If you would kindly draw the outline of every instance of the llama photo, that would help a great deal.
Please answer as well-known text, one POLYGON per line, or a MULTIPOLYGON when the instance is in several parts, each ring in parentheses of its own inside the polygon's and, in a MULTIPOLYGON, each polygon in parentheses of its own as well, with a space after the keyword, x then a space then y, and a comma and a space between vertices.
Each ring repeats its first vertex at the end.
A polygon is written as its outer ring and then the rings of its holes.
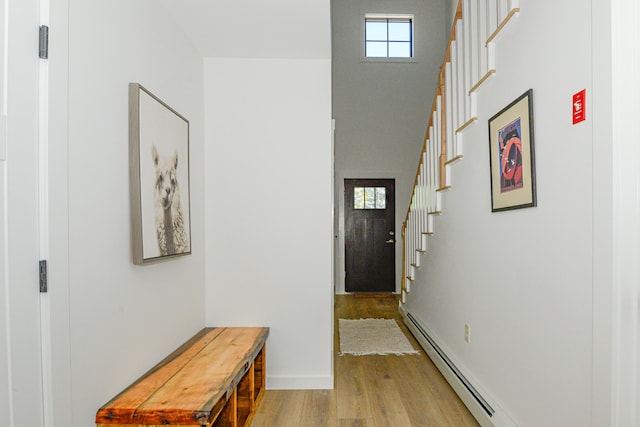
POLYGON ((130 105, 130 146, 131 178, 132 248, 133 262, 137 265, 158 261, 164 258, 191 254, 190 205, 189 122, 181 115, 137 83, 131 83, 129 87, 130 105))
POLYGON ((155 227, 159 251, 161 256, 183 253, 189 251, 188 235, 185 231, 185 222, 180 200, 180 193, 177 174, 178 160, 177 152, 165 157, 160 156, 155 145, 152 145, 152 160, 155 167, 154 194, 155 218, 155 227))

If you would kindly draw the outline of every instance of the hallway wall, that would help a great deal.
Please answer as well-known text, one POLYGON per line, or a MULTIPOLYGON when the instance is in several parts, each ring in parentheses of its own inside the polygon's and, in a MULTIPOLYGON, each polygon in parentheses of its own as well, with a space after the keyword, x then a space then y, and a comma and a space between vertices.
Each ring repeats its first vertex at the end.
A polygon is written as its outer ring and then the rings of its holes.
MULTIPOLYGON (((58 418, 55 425, 77 427, 93 425, 96 410, 204 326, 204 177, 202 57, 161 6, 150 0, 131 1, 123 0, 103 1, 69 0, 68 147, 58 146, 61 153, 68 149, 68 271, 69 276, 67 330, 62 323, 54 323, 53 342, 64 341, 64 334, 69 333, 69 361, 58 365, 69 370, 71 402, 63 402, 72 409, 71 419, 58 418), (132 265, 129 190, 128 82, 139 82, 190 121, 190 148, 192 255, 144 266, 132 265)), ((52 184, 53 196, 65 195, 66 178, 63 170, 52 184)), ((51 266, 53 276, 65 265, 64 252, 55 251, 60 260, 51 266)), ((53 197, 54 209, 64 209, 65 199, 53 197)), ((52 295, 60 295, 62 282, 51 285, 52 295)), ((57 59, 63 46, 55 45, 50 56, 57 59)), ((54 398, 59 399, 65 393, 57 388, 54 398)), ((59 104, 54 107, 57 113, 66 110, 59 104)), ((64 249, 64 243, 54 242, 54 247, 64 249)), ((56 386, 64 383, 64 374, 60 373, 61 380, 56 386)))
POLYGON ((331 140, 330 59, 258 59, 206 58, 205 63, 206 198, 207 284, 206 305, 208 325, 267 326, 271 328, 267 349, 267 388, 333 388, 332 356, 333 292, 332 279, 331 140))
POLYGON ((478 121, 464 132, 464 159, 452 167, 452 189, 442 195, 443 215, 435 218, 435 235, 429 238, 428 249, 408 298, 407 307, 427 327, 463 370, 487 391, 521 426, 556 425, 589 425, 591 413, 592 323, 593 192, 592 119, 574 126, 571 121, 572 95, 586 87, 588 96, 592 94, 591 8, 578 0, 560 2, 541 0, 534 2, 521 2, 521 12, 506 28, 496 43, 496 75, 478 91, 478 121), (491 214, 487 120, 529 88, 533 88, 535 154, 538 207, 491 214), (465 323, 471 326, 471 342, 464 340, 465 323))
POLYGON ((453 20, 458 6, 459 0, 445 0, 446 4, 446 30, 447 38, 451 31, 453 24, 453 20))
POLYGON ((52 107, 56 137, 52 156, 56 161, 51 180, 54 220, 51 275, 53 308, 54 386, 53 394, 56 425, 90 426, 98 408, 206 324, 225 325, 245 322, 273 327, 269 343, 269 387, 332 387, 331 169, 329 27, 328 1, 323 7, 327 15, 316 16, 324 43, 321 60, 219 61, 224 76, 205 66, 203 56, 161 3, 151 2, 56 0, 51 40, 55 101, 52 107), (139 82, 190 121, 192 255, 140 267, 132 265, 129 193, 128 82, 139 82), (243 218, 247 211, 235 211, 231 222, 219 208, 248 193, 279 205, 250 228, 243 218), (205 69, 213 92, 208 100, 211 123, 222 125, 212 129, 212 148, 205 153, 215 161, 205 165, 204 135, 205 69), (253 186, 244 193, 234 193, 227 176, 218 174, 227 167, 253 186), (243 251, 230 252, 214 231, 244 231, 233 236, 243 251), (248 148, 254 148, 256 169, 243 169, 248 148), (215 152, 240 151, 242 159, 235 163, 215 152), (212 236, 210 257, 205 257, 205 221, 212 236), (96 23, 116 23, 118 31, 96 31, 96 23), (205 195, 205 170, 215 181, 205 195), (238 128, 251 133, 246 141, 237 141, 238 128), (247 87, 245 103, 229 109, 247 87), (205 265, 212 275, 227 271, 206 284, 205 265), (205 219, 205 203, 212 203, 212 217, 205 219), (272 183, 287 192, 274 197, 272 183), (292 223, 306 232, 291 233, 292 223), (287 241, 289 252, 275 249, 287 241), (216 137, 221 133, 232 137, 222 140, 216 137), (237 269, 229 270, 238 261, 244 261, 237 269), (248 304, 231 305, 232 299, 248 304), (241 77, 253 73, 251 82, 241 77), (296 222, 287 216, 297 214, 296 222))

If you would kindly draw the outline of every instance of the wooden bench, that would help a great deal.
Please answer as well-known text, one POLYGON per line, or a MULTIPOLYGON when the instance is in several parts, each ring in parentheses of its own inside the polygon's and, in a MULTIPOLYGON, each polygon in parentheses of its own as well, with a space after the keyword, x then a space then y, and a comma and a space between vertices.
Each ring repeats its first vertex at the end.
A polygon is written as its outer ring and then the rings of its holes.
POLYGON ((265 343, 269 332, 268 328, 206 328, 202 330, 152 369, 98 410, 96 417, 97 427, 118 426, 134 427, 143 426, 224 426, 241 427, 249 424, 265 388, 265 376, 266 370, 265 343))

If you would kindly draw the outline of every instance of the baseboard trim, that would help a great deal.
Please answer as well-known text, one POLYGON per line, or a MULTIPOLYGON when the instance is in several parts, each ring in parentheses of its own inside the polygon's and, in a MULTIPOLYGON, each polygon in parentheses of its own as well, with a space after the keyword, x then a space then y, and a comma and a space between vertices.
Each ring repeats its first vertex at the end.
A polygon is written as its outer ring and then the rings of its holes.
POLYGON ((305 377, 283 376, 271 376, 267 375, 266 382, 266 386, 267 390, 302 390, 311 389, 316 390, 320 389, 329 390, 334 388, 334 379, 333 375, 329 376, 305 377))
POLYGON ((463 369, 460 363, 450 356, 450 352, 424 324, 424 322, 409 313, 405 305, 399 308, 405 324, 450 385, 482 427, 517 427, 517 425, 503 409, 471 375, 463 369), (479 402, 483 402, 491 409, 489 410, 479 402), (480 401, 477 395, 481 396, 480 401))

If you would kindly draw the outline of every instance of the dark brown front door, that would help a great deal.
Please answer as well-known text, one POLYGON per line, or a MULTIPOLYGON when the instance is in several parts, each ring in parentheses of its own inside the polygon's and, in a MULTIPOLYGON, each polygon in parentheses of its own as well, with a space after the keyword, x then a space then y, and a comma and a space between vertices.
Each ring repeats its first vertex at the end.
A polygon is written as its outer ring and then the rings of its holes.
POLYGON ((345 288, 346 292, 394 292, 395 286, 395 179, 345 179, 345 288))

